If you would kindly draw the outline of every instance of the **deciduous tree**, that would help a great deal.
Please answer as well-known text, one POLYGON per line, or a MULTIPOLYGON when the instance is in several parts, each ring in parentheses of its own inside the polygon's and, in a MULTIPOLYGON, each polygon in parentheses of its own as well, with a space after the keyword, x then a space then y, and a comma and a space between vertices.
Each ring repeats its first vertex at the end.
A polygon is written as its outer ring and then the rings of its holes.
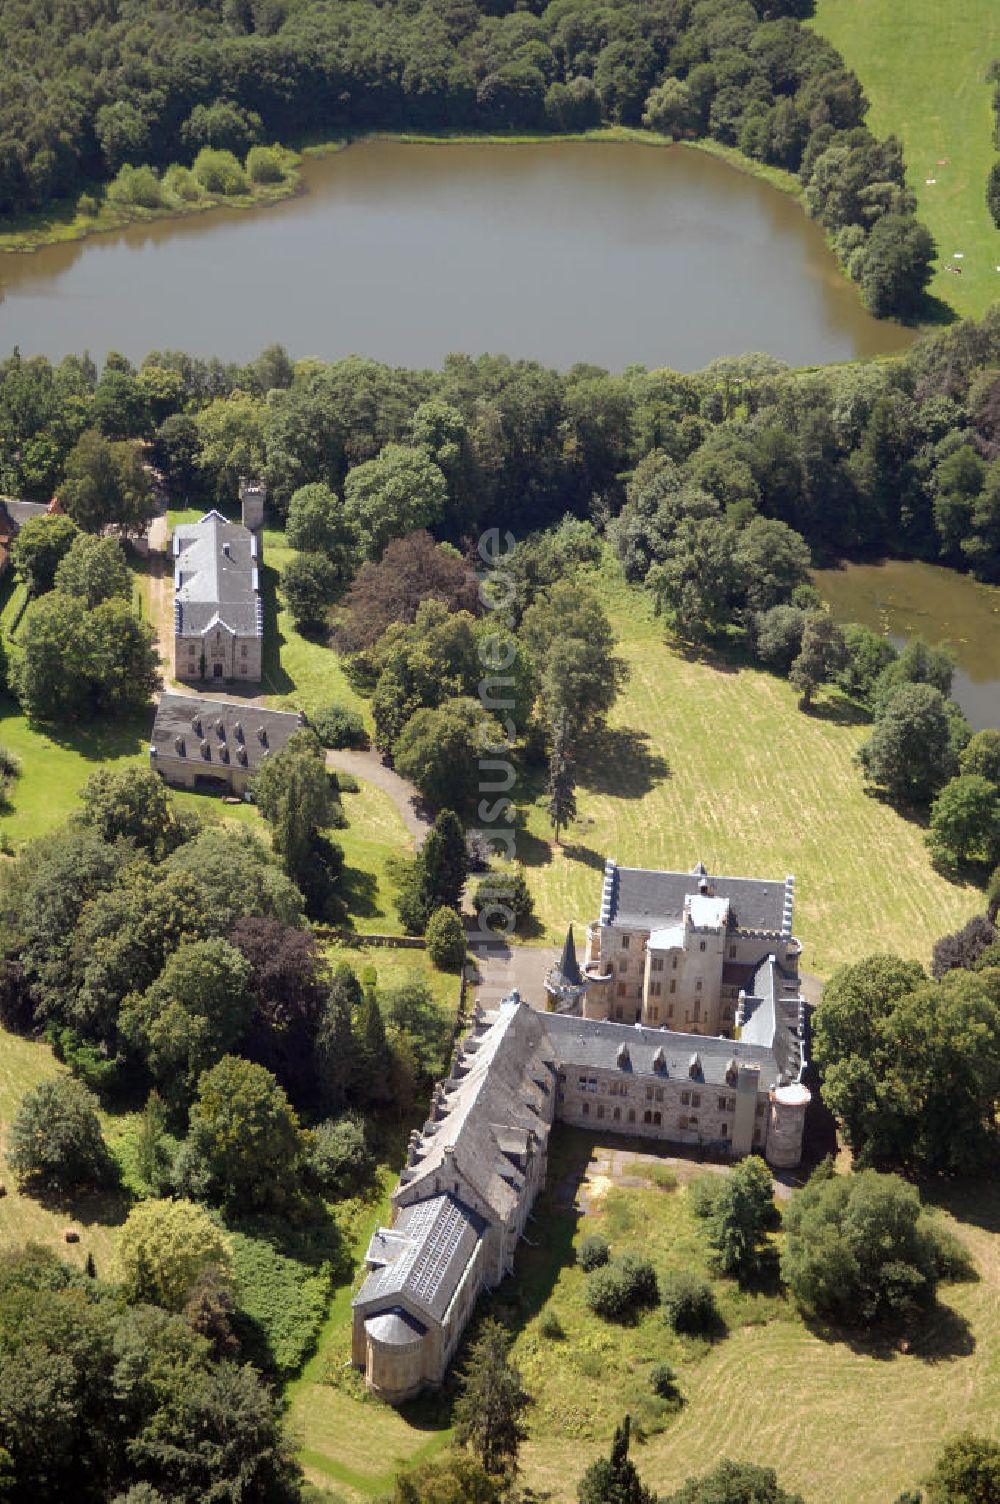
POLYGON ((58 566, 80 534, 76 524, 69 516, 54 514, 30 518, 21 525, 11 546, 11 564, 16 576, 35 597, 52 588, 58 566))
POLYGON ((348 472, 344 486, 344 507, 347 518, 356 531, 364 557, 379 559, 390 542, 416 530, 432 526, 442 518, 447 500, 447 486, 444 475, 423 449, 392 443, 386 445, 375 459, 356 466, 348 472))
POLYGON ((133 1206, 119 1234, 112 1272, 130 1303, 148 1302, 178 1313, 183 1310, 194 1288, 208 1271, 226 1283, 232 1275, 232 1242, 209 1212, 189 1201, 150 1199, 133 1206))
POLYGON ((206 1071, 199 1081, 197 1097, 191 1109, 189 1131, 177 1160, 178 1186, 194 1199, 238 1208, 281 1208, 294 1200, 302 1141, 297 1119, 283 1091, 269 1071, 252 1062, 226 1055, 213 1069, 206 1071))
POLYGON ((19 1182, 29 1188, 42 1187, 64 1192, 84 1186, 107 1184, 111 1177, 111 1160, 102 1136, 96 1109, 98 1100, 81 1083, 66 1074, 40 1082, 22 1095, 11 1125, 6 1158, 19 1182))

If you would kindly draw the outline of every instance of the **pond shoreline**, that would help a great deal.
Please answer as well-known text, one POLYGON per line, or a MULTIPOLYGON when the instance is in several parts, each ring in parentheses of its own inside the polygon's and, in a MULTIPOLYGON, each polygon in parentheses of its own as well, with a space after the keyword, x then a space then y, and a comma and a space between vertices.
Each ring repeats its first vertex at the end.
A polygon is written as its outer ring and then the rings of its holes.
POLYGON ((152 208, 114 204, 106 198, 107 183, 89 183, 84 194, 102 194, 97 215, 87 215, 63 201, 15 218, 13 228, 0 230, 0 254, 30 255, 51 245, 73 242, 125 229, 134 224, 183 219, 225 209, 254 210, 310 192, 299 171, 304 161, 328 156, 365 142, 382 141, 418 145, 524 145, 585 143, 614 145, 637 144, 658 149, 680 147, 709 154, 801 201, 803 192, 794 174, 744 157, 740 152, 705 138, 678 141, 633 127, 609 126, 582 132, 555 133, 549 132, 506 134, 457 131, 425 132, 376 130, 357 135, 309 142, 296 148, 280 148, 288 154, 290 169, 284 183, 253 186, 248 193, 228 197, 210 193, 197 202, 152 208))
POLYGON ((894 355, 912 341, 912 333, 869 314, 838 264, 821 226, 804 213, 791 175, 751 170, 736 153, 698 142, 675 144, 642 131, 603 130, 578 136, 366 135, 348 143, 311 141, 286 166, 286 181, 259 192, 186 201, 189 178, 167 173, 161 208, 132 210, 114 205, 111 218, 64 221, 57 228, 61 241, 44 247, 38 225, 32 245, 41 255, 0 255, 0 339, 57 359, 74 349, 119 350, 136 359, 167 342, 197 354, 249 359, 248 337, 328 358, 353 352, 411 367, 438 364, 451 351, 505 351, 561 369, 586 360, 616 371, 634 363, 691 371, 741 350, 768 351, 794 368, 894 355), (53 315, 52 295, 63 295, 66 319, 53 315), (247 215, 259 203, 274 212, 247 215))
POLYGON ((957 661, 953 695, 976 730, 1000 725, 1000 586, 976 580, 975 576, 925 561, 886 558, 877 560, 842 560, 837 566, 813 571, 812 578, 835 619, 841 623, 856 621, 891 639, 897 646, 918 636, 931 644, 946 643, 957 661))

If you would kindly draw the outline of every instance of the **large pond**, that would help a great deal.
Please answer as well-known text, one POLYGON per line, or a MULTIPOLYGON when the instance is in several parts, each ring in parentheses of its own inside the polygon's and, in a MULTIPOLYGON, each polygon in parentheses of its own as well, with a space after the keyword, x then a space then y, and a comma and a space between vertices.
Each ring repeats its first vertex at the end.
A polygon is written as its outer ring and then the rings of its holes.
POLYGON ((150 349, 167 347, 243 360, 278 340, 295 355, 331 358, 355 352, 403 365, 434 366, 450 351, 501 351, 563 367, 584 359, 617 370, 633 362, 693 371, 718 356, 764 350, 794 363, 830 362, 900 349, 912 338, 906 330, 870 318, 814 225, 794 199, 702 152, 632 144, 414 145, 374 140, 305 164, 303 194, 275 206, 251 211, 225 210, 142 226, 24 255, 0 255, 0 348, 57 356, 87 348, 97 358, 114 348, 138 359, 150 349))
POLYGON ((815 571, 814 580, 838 621, 857 621, 888 635, 899 646, 916 635, 931 643, 946 642, 954 651, 957 664, 953 693, 973 727, 1000 726, 1000 588, 987 586, 954 571, 919 562, 888 561, 880 564, 849 565, 841 569, 815 571))

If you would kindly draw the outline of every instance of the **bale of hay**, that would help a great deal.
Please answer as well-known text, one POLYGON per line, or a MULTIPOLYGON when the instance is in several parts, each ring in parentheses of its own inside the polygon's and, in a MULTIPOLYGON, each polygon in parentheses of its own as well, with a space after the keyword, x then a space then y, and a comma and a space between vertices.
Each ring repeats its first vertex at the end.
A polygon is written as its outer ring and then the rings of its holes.
POLYGON ((74 1228, 68 1228, 64 1230, 64 1239, 67 1244, 74 1244, 80 1241, 80 1232, 74 1228))

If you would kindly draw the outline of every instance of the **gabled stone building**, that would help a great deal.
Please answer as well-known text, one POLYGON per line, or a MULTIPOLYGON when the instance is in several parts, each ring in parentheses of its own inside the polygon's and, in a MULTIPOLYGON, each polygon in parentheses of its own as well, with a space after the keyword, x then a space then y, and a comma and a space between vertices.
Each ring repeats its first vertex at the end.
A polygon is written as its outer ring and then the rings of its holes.
POLYGON ((178 693, 164 693, 157 706, 149 746, 150 767, 175 787, 213 789, 241 796, 245 794, 254 775, 266 759, 282 749, 303 724, 299 714, 263 709, 251 704, 206 699, 178 693))
POLYGON ((514 992, 491 1014, 476 1008, 470 1031, 456 1049, 449 1078, 436 1087, 427 1123, 411 1136, 407 1161, 393 1196, 393 1226, 377 1229, 366 1254, 368 1274, 353 1303, 353 1358, 371 1388, 395 1404, 442 1380, 481 1289, 494 1286, 511 1270, 514 1250, 544 1177, 549 1133, 554 1120, 600 1132, 701 1147, 738 1157, 755 1151, 778 1169, 799 1163, 809 1091, 802 1082, 808 1062, 808 1022, 796 971, 798 947, 791 937, 790 885, 710 878, 700 865, 692 874, 647 872, 606 866, 601 921, 591 929, 588 968, 577 966, 571 933, 545 984, 549 1008, 576 1010, 535 1012, 514 992), (671 993, 652 991, 652 960, 677 956, 678 989, 671 993), (680 1027, 643 1020, 666 997, 690 1020, 680 1027), (608 995, 630 1011, 628 1021, 592 1016, 608 995), (728 1034, 707 1032, 711 1022, 725 1022, 731 1000, 728 1034), (632 993, 609 991, 624 977, 632 993), (691 1016, 696 1004, 704 1005, 695 1030, 691 1016))
POLYGON ((262 675, 263 615, 259 573, 261 563, 259 533, 229 520, 213 509, 196 523, 177 526, 173 536, 174 580, 174 677, 182 682, 258 683, 262 675))

